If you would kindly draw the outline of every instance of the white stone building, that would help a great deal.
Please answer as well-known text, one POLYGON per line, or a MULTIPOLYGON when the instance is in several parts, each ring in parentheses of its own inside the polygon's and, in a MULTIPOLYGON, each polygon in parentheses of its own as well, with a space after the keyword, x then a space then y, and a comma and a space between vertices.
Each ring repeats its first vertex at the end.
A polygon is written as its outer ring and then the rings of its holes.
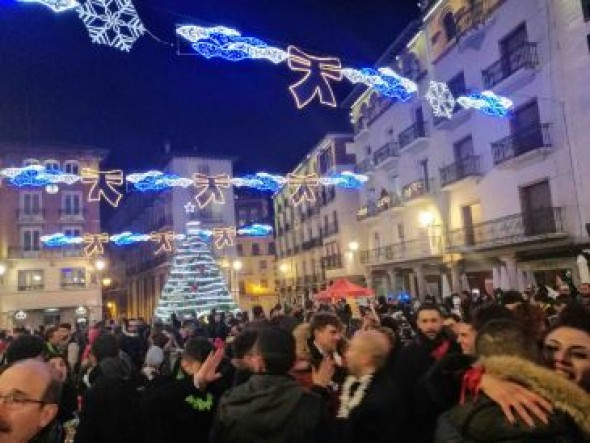
MULTIPOLYGON (((322 289, 337 277, 345 277, 358 282, 363 279, 363 271, 360 265, 358 248, 360 239, 356 224, 355 214, 359 204, 359 191, 330 187, 318 188, 316 202, 305 202, 295 206, 289 197, 291 189, 286 186, 273 196, 275 219, 276 247, 278 262, 279 294, 283 300, 296 300, 301 302, 304 296, 310 296, 322 289)), ((293 174, 302 175, 317 174, 321 176, 354 169, 355 157, 349 153, 349 149, 352 136, 347 134, 327 134, 294 170, 293 174)))
POLYGON ((418 95, 404 104, 366 92, 352 96, 351 116, 355 131, 355 149, 358 170, 368 173, 371 182, 363 189, 358 217, 364 232, 361 257, 369 279, 381 294, 406 289, 416 294, 440 295, 443 278, 448 278, 454 291, 476 288, 489 291, 501 285, 497 276, 506 273, 508 288, 523 289, 528 283, 554 284, 556 272, 568 269, 576 272, 575 257, 588 242, 587 226, 590 221, 589 181, 585 179, 590 155, 585 147, 588 130, 584 111, 590 103, 590 90, 585 83, 590 74, 588 15, 590 11, 587 0, 444 0, 427 2, 420 22, 411 24, 376 65, 388 65, 419 84, 418 95), (514 111, 508 118, 492 117, 457 105, 452 119, 435 117, 425 96, 430 80, 445 82, 456 97, 475 91, 491 90, 514 101, 514 111))

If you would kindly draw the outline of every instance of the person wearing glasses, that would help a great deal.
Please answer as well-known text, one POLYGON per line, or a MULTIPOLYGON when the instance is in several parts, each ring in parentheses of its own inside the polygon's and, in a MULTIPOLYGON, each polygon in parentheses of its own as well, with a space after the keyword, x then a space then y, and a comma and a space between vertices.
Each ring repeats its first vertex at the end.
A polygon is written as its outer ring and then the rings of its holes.
POLYGON ((4 370, 0 377, 0 443, 57 442, 57 438, 51 430, 58 411, 58 405, 61 393, 61 382, 52 376, 51 368, 46 363, 35 360, 29 359, 18 362, 4 370))

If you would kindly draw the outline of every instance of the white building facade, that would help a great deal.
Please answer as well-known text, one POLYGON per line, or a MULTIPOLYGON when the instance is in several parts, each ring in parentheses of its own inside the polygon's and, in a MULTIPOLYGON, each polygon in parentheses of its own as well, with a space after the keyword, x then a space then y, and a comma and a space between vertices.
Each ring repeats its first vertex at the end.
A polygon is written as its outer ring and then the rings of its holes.
MULTIPOLYGON (((291 188, 285 187, 273 196, 275 219, 276 245, 278 269, 278 291, 282 300, 299 302, 324 288, 336 278, 345 277, 353 281, 362 282, 363 271, 360 265, 358 246, 360 240, 356 225, 355 214, 359 204, 359 191, 329 187, 317 188, 317 199, 312 202, 306 201, 296 206, 290 198, 291 188)), ((300 176, 314 174, 321 176, 354 169, 355 159, 349 152, 352 136, 347 134, 327 134, 294 170, 293 174, 300 176)))
POLYGON ((361 259, 366 268, 367 279, 382 295, 407 290, 417 295, 440 295, 445 278, 454 291, 478 288, 490 292, 500 284, 494 276, 506 273, 509 288, 522 290, 530 283, 554 285, 556 272, 567 270, 576 272, 575 257, 588 243, 587 225, 590 221, 589 181, 583 179, 587 174, 589 154, 583 146, 588 133, 584 110, 590 102, 590 90, 584 82, 590 73, 587 2, 575 0, 442 0, 426 6, 421 22, 410 25, 376 65, 389 65, 418 84, 419 92, 412 100, 402 104, 367 91, 359 95, 351 108, 358 171, 368 174, 370 180, 361 193, 361 205, 357 214, 363 231, 361 259), (451 120, 435 116, 425 96, 430 80, 446 83, 455 97, 489 89, 514 101, 514 110, 508 118, 491 117, 475 110, 466 110, 457 104, 451 120))

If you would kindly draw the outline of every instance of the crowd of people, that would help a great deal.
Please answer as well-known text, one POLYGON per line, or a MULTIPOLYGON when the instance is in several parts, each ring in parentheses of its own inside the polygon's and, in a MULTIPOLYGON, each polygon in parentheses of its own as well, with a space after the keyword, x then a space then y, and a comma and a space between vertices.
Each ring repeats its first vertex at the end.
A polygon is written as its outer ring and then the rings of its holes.
POLYGON ((168 322, 133 320, 105 321, 86 329, 65 324, 35 331, 18 329, 0 336, 0 349, 3 364, 0 376, 0 442, 158 443, 188 441, 208 441, 212 443, 305 442, 445 442, 582 442, 590 440, 590 294, 581 293, 579 299, 562 293, 556 300, 547 299, 543 293, 529 294, 512 291, 482 298, 466 292, 437 303, 434 299, 389 301, 382 297, 360 310, 361 318, 354 318, 349 304, 343 299, 333 304, 277 305, 267 316, 259 305, 249 312, 229 313, 213 311, 203 319, 180 319, 173 315, 168 322))

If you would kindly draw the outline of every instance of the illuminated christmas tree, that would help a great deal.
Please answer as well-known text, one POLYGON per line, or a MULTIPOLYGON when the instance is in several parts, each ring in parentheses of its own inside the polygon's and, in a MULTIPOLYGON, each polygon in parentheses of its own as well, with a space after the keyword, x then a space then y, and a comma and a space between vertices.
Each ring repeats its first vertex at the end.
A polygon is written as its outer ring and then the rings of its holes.
POLYGON ((187 227, 187 236, 179 242, 174 256, 169 276, 165 284, 154 315, 162 320, 169 321, 173 312, 181 319, 209 314, 212 309, 219 311, 228 311, 238 309, 228 289, 223 275, 212 254, 206 239, 198 226, 198 222, 188 222, 187 227))

